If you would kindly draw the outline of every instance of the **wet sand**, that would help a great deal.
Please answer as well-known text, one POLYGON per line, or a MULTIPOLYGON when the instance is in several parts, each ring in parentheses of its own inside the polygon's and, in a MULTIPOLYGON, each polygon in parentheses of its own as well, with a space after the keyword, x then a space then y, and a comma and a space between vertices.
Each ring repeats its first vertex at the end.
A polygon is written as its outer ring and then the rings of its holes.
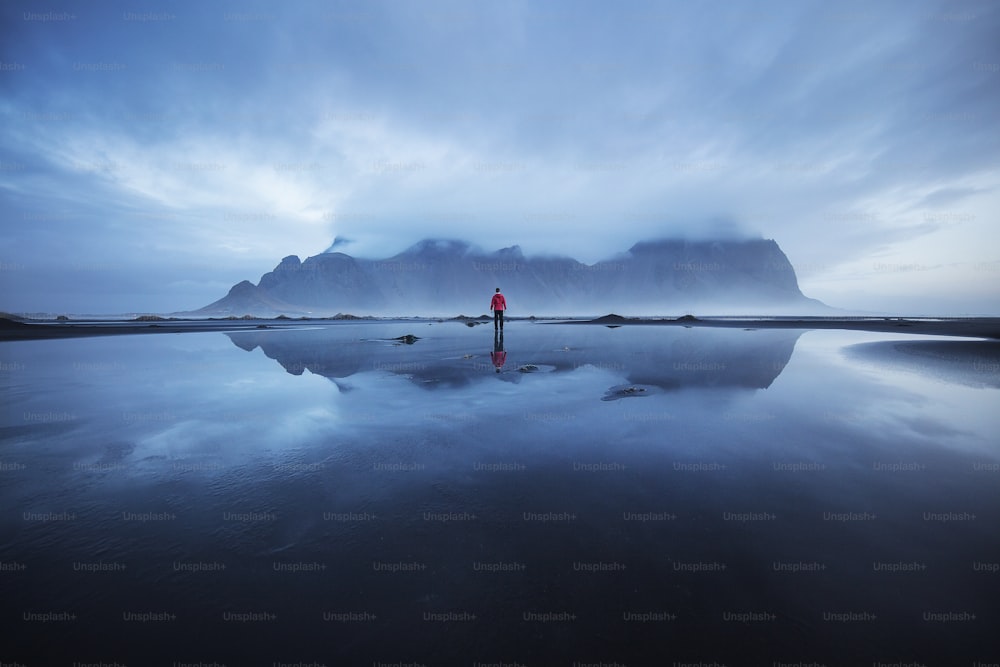
MULTIPOLYGON (((1000 339, 1000 318, 857 318, 789 317, 760 319, 748 318, 631 318, 612 314, 593 319, 538 319, 534 321, 600 325, 611 327, 641 325, 756 329, 829 329, 994 339, 1000 339)), ((0 318, 0 341, 51 339, 110 335, 166 333, 243 331, 324 326, 350 320, 317 319, 313 320, 265 319, 243 320, 192 320, 174 319, 151 322, 123 321, 16 321, 0 318)), ((415 322, 453 321, 464 322, 471 326, 485 322, 481 318, 416 319, 415 322)), ((508 318, 512 321, 535 318, 508 318)))
POLYGON ((169 333, 241 331, 296 328, 307 326, 313 327, 357 320, 353 318, 305 320, 271 319, 205 320, 167 319, 156 321, 137 321, 133 320, 115 321, 74 320, 66 321, 17 321, 0 318, 0 341, 55 339, 112 335, 169 333))
POLYGON ((607 326, 647 325, 757 329, 829 329, 981 338, 1000 339, 1000 318, 860 318, 790 317, 759 319, 747 318, 693 318, 689 316, 673 319, 631 318, 614 315, 607 315, 593 320, 567 320, 566 323, 587 324, 597 324, 607 326))

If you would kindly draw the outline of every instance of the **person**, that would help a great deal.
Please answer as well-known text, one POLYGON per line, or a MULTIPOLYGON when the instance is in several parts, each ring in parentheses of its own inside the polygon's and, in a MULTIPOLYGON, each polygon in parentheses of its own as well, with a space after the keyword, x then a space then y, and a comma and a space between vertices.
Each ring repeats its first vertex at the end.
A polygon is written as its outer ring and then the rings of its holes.
POLYGON ((503 337, 502 333, 498 336, 495 331, 494 342, 494 349, 491 353, 491 359, 495 367, 496 373, 500 373, 506 358, 506 353, 503 346, 503 337))
POLYGON ((507 308, 505 298, 501 292, 499 287, 497 287, 491 301, 490 308, 494 314, 494 329, 502 331, 504 322, 504 312, 507 308))

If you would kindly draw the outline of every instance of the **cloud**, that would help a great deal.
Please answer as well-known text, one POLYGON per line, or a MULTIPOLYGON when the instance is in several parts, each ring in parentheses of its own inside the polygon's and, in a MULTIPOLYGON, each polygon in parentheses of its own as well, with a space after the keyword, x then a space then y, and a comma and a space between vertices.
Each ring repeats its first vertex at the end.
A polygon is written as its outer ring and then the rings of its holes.
MULTIPOLYGON (((24 67, 0 72, 0 215, 8 253, 33 266, 57 265, 75 252, 102 259, 129 257, 170 275, 172 266, 216 265, 197 279, 178 267, 166 284, 210 283, 238 269, 254 280, 284 255, 320 253, 334 238, 351 239, 351 253, 385 257, 427 236, 465 238, 489 249, 520 243, 527 253, 556 253, 596 262, 642 239, 668 236, 757 235, 775 238, 804 275, 827 284, 850 283, 843 271, 900 248, 920 248, 920 264, 943 265, 934 255, 997 245, 997 231, 977 226, 986 239, 954 231, 1000 181, 1000 136, 995 132, 1000 84, 1000 8, 989 2, 837 3, 630 2, 613 8, 599 2, 501 3, 481 5, 436 0, 426 3, 367 2, 362 7, 306 1, 286 10, 264 2, 176 3, 146 19, 130 18, 131 2, 110 2, 76 11, 76 20, 27 21, 31 2, 7 2, 0 10, 0 62, 24 67)), ((948 274, 949 290, 965 290, 960 278, 948 274)))
POLYGON ((338 236, 334 240, 332 244, 323 252, 327 253, 336 251, 340 251, 336 249, 342 248, 353 243, 353 240, 338 236))
POLYGON ((936 208, 953 205, 959 203, 977 195, 986 194, 993 191, 995 188, 953 187, 945 187, 934 190, 923 197, 918 203, 916 207, 921 209, 926 208, 936 208))

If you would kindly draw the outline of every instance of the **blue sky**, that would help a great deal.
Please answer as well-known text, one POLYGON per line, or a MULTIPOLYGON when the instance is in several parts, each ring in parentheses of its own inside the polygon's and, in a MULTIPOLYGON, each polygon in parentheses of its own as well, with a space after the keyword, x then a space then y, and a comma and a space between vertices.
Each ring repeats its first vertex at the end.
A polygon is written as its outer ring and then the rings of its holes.
POLYGON ((87 313, 184 310, 207 305, 243 278, 255 281, 287 254, 316 255, 340 237, 343 251, 365 257, 386 257, 425 237, 461 237, 489 250, 518 243, 527 254, 564 254, 592 263, 626 249, 638 240, 663 237, 763 236, 777 240, 797 269, 803 291, 834 306, 890 312, 955 314, 1000 312, 1000 5, 990 0, 930 2, 584 1, 453 2, 449 0, 338 2, 33 2, 5 0, 0 15, 0 310, 87 313))

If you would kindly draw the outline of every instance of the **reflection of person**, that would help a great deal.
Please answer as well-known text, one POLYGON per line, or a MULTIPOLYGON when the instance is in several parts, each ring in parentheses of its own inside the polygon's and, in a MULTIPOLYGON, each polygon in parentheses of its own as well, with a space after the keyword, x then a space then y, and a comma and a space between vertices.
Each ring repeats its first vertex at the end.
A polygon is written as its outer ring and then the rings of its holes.
POLYGON ((491 301, 490 308, 494 314, 494 325, 495 331, 499 328, 502 332, 504 320, 503 317, 507 306, 506 305, 505 297, 500 292, 500 288, 498 287, 491 301))
POLYGON ((501 369, 505 362, 506 357, 506 353, 503 347, 503 336, 501 332, 499 336, 495 332, 494 343, 494 349, 491 353, 491 357, 497 373, 501 373, 501 369))

